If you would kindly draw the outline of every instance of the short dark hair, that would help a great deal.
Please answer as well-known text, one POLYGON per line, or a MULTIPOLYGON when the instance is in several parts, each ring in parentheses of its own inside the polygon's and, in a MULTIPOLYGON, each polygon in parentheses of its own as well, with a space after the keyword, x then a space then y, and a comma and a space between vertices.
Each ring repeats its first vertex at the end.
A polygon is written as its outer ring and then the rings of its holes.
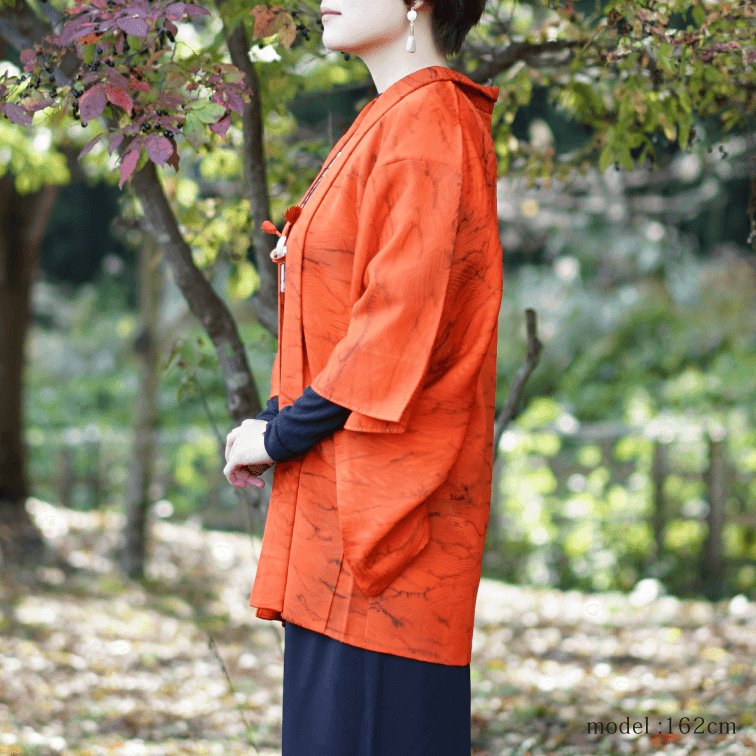
MULTIPOLYGON (((461 49, 462 44, 470 29, 478 23, 485 8, 486 0, 426 0, 431 6, 431 20, 433 40, 439 50, 448 56, 455 54, 461 49)), ((404 0, 406 7, 411 8, 413 0, 404 0)))

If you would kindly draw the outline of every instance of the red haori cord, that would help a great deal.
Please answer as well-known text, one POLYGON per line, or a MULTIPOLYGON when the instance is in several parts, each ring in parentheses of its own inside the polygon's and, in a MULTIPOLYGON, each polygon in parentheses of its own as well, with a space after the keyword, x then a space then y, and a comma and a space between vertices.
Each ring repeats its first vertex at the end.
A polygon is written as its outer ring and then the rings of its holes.
MULTIPOLYGON (((279 231, 273 223, 269 220, 265 220, 260 227, 264 232, 278 235, 279 238, 275 248, 270 252, 270 257, 273 262, 281 264, 280 287, 281 292, 285 291, 285 268, 284 259, 287 253, 286 242, 286 235, 279 231)), ((294 224, 299 217, 302 211, 301 206, 291 206, 284 212, 284 218, 290 226, 294 224)))

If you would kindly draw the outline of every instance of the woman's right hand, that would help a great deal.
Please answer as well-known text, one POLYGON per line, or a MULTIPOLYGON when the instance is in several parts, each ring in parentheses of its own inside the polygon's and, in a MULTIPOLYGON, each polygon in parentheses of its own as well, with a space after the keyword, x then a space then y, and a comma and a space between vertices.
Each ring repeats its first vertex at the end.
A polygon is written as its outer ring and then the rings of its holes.
MULTIPOLYGON (((262 434, 268 422, 253 418, 243 420, 241 425, 233 429, 227 436, 225 451, 225 456, 227 464, 224 473, 231 484, 238 488, 245 488, 248 484, 260 488, 265 487, 265 483, 261 476, 264 472, 275 464, 266 454, 261 455, 265 461, 250 459, 248 464, 244 464, 243 459, 237 460, 237 465, 229 466, 229 458, 233 453, 235 445, 240 436, 244 436, 244 431, 254 434, 250 426, 256 427, 258 433, 262 434)), ((240 443, 244 442, 243 438, 240 443)))
POLYGON ((236 469, 233 474, 234 479, 232 482, 235 487, 244 488, 248 485, 252 485, 259 488, 265 487, 265 483, 261 476, 266 470, 273 466, 269 464, 262 464, 258 465, 248 465, 244 467, 236 469))

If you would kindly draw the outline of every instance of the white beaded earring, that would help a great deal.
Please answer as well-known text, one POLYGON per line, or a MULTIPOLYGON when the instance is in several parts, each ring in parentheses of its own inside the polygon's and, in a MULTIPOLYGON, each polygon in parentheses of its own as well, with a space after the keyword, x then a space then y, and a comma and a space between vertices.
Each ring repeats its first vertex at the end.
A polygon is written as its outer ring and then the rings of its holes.
POLYGON ((410 25, 409 34, 406 41, 406 50, 411 53, 415 53, 416 49, 414 30, 414 23, 417 17, 417 13, 413 8, 406 13, 410 25))

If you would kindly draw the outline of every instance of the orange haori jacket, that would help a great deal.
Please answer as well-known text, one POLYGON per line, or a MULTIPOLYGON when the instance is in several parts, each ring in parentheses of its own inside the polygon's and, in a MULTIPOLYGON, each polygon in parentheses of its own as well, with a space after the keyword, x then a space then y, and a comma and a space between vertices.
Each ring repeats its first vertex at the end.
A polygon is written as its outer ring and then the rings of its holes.
POLYGON ((502 252, 498 232, 496 190, 497 168, 490 121, 499 88, 480 85, 448 67, 430 66, 404 76, 367 104, 331 151, 317 186, 285 229, 285 292, 279 291, 279 346, 272 370, 270 396, 279 395, 279 408, 292 404, 309 384, 321 396, 352 410, 343 428, 314 445, 305 455, 277 464, 259 560, 249 600, 259 618, 291 622, 358 647, 436 663, 465 666, 471 659, 473 624, 491 496, 498 317, 502 294, 502 252))

